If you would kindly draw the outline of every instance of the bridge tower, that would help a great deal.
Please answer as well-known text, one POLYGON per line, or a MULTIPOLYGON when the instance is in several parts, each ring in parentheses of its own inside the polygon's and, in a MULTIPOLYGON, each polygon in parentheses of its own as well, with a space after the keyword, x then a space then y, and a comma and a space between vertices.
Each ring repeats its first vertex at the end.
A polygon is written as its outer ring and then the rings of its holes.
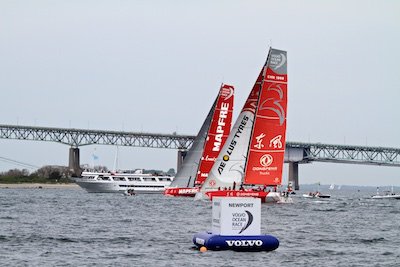
POLYGON ((177 155, 177 172, 178 172, 182 165, 184 159, 187 153, 187 150, 185 149, 179 149, 177 155))
POLYGON ((289 178, 288 176, 289 183, 293 184, 294 190, 299 190, 299 180, 298 167, 299 163, 297 162, 290 162, 289 165, 289 178))
POLYGON ((80 155, 79 148, 77 147, 70 147, 69 152, 69 168, 72 172, 73 170, 73 176, 80 176, 82 172, 81 168, 80 167, 80 155))

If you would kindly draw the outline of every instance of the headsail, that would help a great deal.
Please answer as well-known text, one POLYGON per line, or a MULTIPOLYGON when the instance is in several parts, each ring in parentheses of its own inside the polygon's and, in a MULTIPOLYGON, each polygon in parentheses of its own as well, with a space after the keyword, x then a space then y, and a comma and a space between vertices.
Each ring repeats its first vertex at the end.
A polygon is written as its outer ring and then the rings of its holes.
MULTIPOLYGON (((281 182, 281 175, 273 178, 273 181, 266 180, 267 178, 253 171, 253 166, 260 161, 264 154, 256 153, 258 151, 249 150, 250 145, 252 149, 259 143, 260 136, 261 132, 265 134, 264 138, 270 138, 269 141, 279 134, 281 135, 280 140, 283 147, 270 149, 274 151, 279 150, 281 154, 273 156, 274 158, 277 170, 273 173, 277 175, 283 168, 278 166, 279 162, 283 164, 283 158, 285 146, 286 108, 287 77, 286 70, 286 52, 277 50, 271 48, 267 60, 262 69, 254 85, 244 106, 235 123, 227 140, 200 191, 197 197, 201 197, 206 191, 214 191, 218 189, 232 188, 234 184, 238 187, 241 183, 269 185, 277 184, 281 182), (283 124, 279 130, 274 129, 276 125, 281 125, 283 119, 283 124), (278 109, 273 111, 278 103, 279 105, 278 109), (281 116, 276 115, 279 110, 281 116), (278 90, 278 85, 281 90, 278 90)), ((280 142, 271 142, 272 145, 280 142)))
POLYGON ((201 184, 206 178, 210 169, 214 162, 215 158, 218 154, 220 149, 223 145, 229 133, 231 126, 233 108, 234 92, 234 87, 229 85, 222 84, 219 93, 210 110, 206 118, 191 147, 188 151, 180 169, 178 171, 170 187, 192 187, 201 184))
POLYGON ((252 90, 249 95, 247 100, 232 129, 230 134, 227 139, 225 144, 211 169, 208 177, 201 188, 200 192, 204 192, 216 190, 219 188, 232 187, 234 182, 239 185, 241 182, 244 175, 245 160, 247 153, 249 140, 251 135, 251 131, 258 98, 259 89, 261 85, 262 74, 261 72, 252 90))
POLYGON ((229 85, 222 85, 220 90, 215 109, 204 147, 195 183, 196 186, 201 186, 205 180, 208 176, 209 172, 215 161, 230 132, 232 120, 233 112, 234 87, 229 85))

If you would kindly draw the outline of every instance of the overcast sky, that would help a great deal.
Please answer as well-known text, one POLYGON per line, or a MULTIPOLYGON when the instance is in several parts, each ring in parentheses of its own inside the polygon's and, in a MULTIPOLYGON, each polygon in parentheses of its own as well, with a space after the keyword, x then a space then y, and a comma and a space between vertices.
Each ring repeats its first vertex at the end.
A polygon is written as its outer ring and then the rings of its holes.
MULTIPOLYGON (((400 88, 400 1, 351 1, 233 1, 114 1, 39 1, 0 0, 0 124, 151 132, 160 133, 196 134, 205 118, 222 82, 235 85, 235 118, 242 107, 266 58, 269 46, 287 51, 289 86, 287 141, 391 147, 400 148, 400 114, 399 110, 400 88)), ((314 163, 300 166, 300 183, 387 185, 400 185, 400 168, 314 163)), ((55 143, 0 139, 0 156, 39 166, 68 164, 68 146, 55 143)), ((141 168, 166 170, 176 167, 176 150, 136 148, 119 148, 119 167, 126 169, 141 168)), ((96 163, 113 168, 116 147, 95 145, 81 147, 81 163, 92 163, 92 153, 98 156, 96 163)), ((18 167, 0 160, 0 171, 18 167)))

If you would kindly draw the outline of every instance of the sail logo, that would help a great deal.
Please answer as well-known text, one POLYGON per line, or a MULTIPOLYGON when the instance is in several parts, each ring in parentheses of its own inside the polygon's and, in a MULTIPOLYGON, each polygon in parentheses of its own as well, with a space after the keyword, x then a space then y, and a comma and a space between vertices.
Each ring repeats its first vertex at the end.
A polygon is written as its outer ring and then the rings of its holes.
POLYGON ((263 245, 263 241, 261 240, 226 240, 227 245, 231 247, 235 246, 236 247, 242 247, 257 246, 261 246, 263 245))
POLYGON ((264 154, 260 159, 260 163, 263 167, 267 167, 271 165, 273 162, 273 157, 269 154, 264 154))
POLYGON ((178 192, 180 194, 193 194, 198 192, 199 191, 198 188, 181 188, 183 189, 179 189, 178 192))
POLYGON ((278 148, 282 148, 283 144, 282 146, 282 140, 281 142, 282 135, 278 135, 276 136, 270 140, 269 147, 278 148))
POLYGON ((253 216, 251 212, 247 210, 243 211, 245 212, 238 212, 232 213, 232 229, 235 230, 239 230, 238 234, 240 234, 250 227, 249 226, 253 223, 253 216))
POLYGON ((210 180, 209 182, 209 186, 213 187, 214 186, 216 185, 216 181, 214 180, 210 180))
POLYGON ((232 86, 230 86, 224 85, 224 86, 221 91, 221 96, 224 97, 224 101, 228 100, 229 98, 233 96, 234 92, 234 90, 232 86))
POLYGON ((286 116, 285 114, 285 110, 281 104, 281 102, 283 102, 284 93, 282 88, 277 84, 273 84, 268 87, 267 91, 270 91, 271 93, 275 92, 278 97, 278 99, 271 97, 267 98, 266 100, 261 103, 259 110, 269 110, 273 112, 278 116, 280 125, 283 125, 286 116))
POLYGON ((219 166, 218 167, 218 173, 221 175, 226 165, 226 162, 229 161, 230 157, 229 157, 232 153, 234 151, 235 147, 238 142, 239 141, 236 140, 240 138, 245 126, 249 120, 249 117, 245 115, 244 115, 242 120, 241 120, 240 124, 233 137, 232 140, 228 146, 228 149, 226 150, 226 154, 222 156, 222 160, 224 161, 221 161, 219 166))
POLYGON ((220 151, 221 147, 222 140, 224 132, 225 126, 225 120, 227 117, 229 109, 229 103, 224 103, 224 101, 221 105, 219 113, 219 117, 217 123, 218 123, 216 131, 215 139, 214 144, 212 151, 216 151, 216 152, 220 151))
POLYGON ((286 62, 286 57, 284 53, 279 53, 281 54, 272 54, 271 57, 270 66, 275 70, 276 70, 282 67, 286 62))
POLYGON ((260 134, 260 135, 256 137, 256 142, 258 143, 253 146, 258 149, 262 149, 264 147, 263 143, 262 145, 263 139, 266 135, 263 133, 260 134))
POLYGON ((251 93, 251 94, 247 100, 243 109, 243 111, 248 111, 254 114, 255 114, 256 108, 257 108, 257 104, 259 96, 259 90, 255 91, 253 90, 251 93))
POLYGON ((216 158, 214 157, 209 157, 207 154, 205 158, 203 157, 202 156, 202 160, 207 161, 215 162, 216 158))

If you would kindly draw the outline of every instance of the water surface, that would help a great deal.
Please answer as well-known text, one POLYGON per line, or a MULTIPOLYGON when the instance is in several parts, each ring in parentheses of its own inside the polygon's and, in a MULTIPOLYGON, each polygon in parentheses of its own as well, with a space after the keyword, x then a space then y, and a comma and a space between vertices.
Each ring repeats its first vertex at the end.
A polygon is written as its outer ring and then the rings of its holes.
POLYGON ((161 195, 147 195, 125 196, 117 194, 90 194, 80 189, 0 189, 0 265, 5 266, 151 266, 333 266, 400 266, 400 200, 373 200, 368 198, 374 193, 374 189, 362 187, 324 192, 332 194, 332 198, 327 200, 307 199, 300 197, 305 190, 294 196, 294 204, 262 204, 262 232, 276 236, 280 241, 280 247, 272 252, 243 253, 230 251, 210 252, 202 253, 195 249, 192 242, 193 233, 211 229, 211 203, 185 198, 174 198, 161 195))

